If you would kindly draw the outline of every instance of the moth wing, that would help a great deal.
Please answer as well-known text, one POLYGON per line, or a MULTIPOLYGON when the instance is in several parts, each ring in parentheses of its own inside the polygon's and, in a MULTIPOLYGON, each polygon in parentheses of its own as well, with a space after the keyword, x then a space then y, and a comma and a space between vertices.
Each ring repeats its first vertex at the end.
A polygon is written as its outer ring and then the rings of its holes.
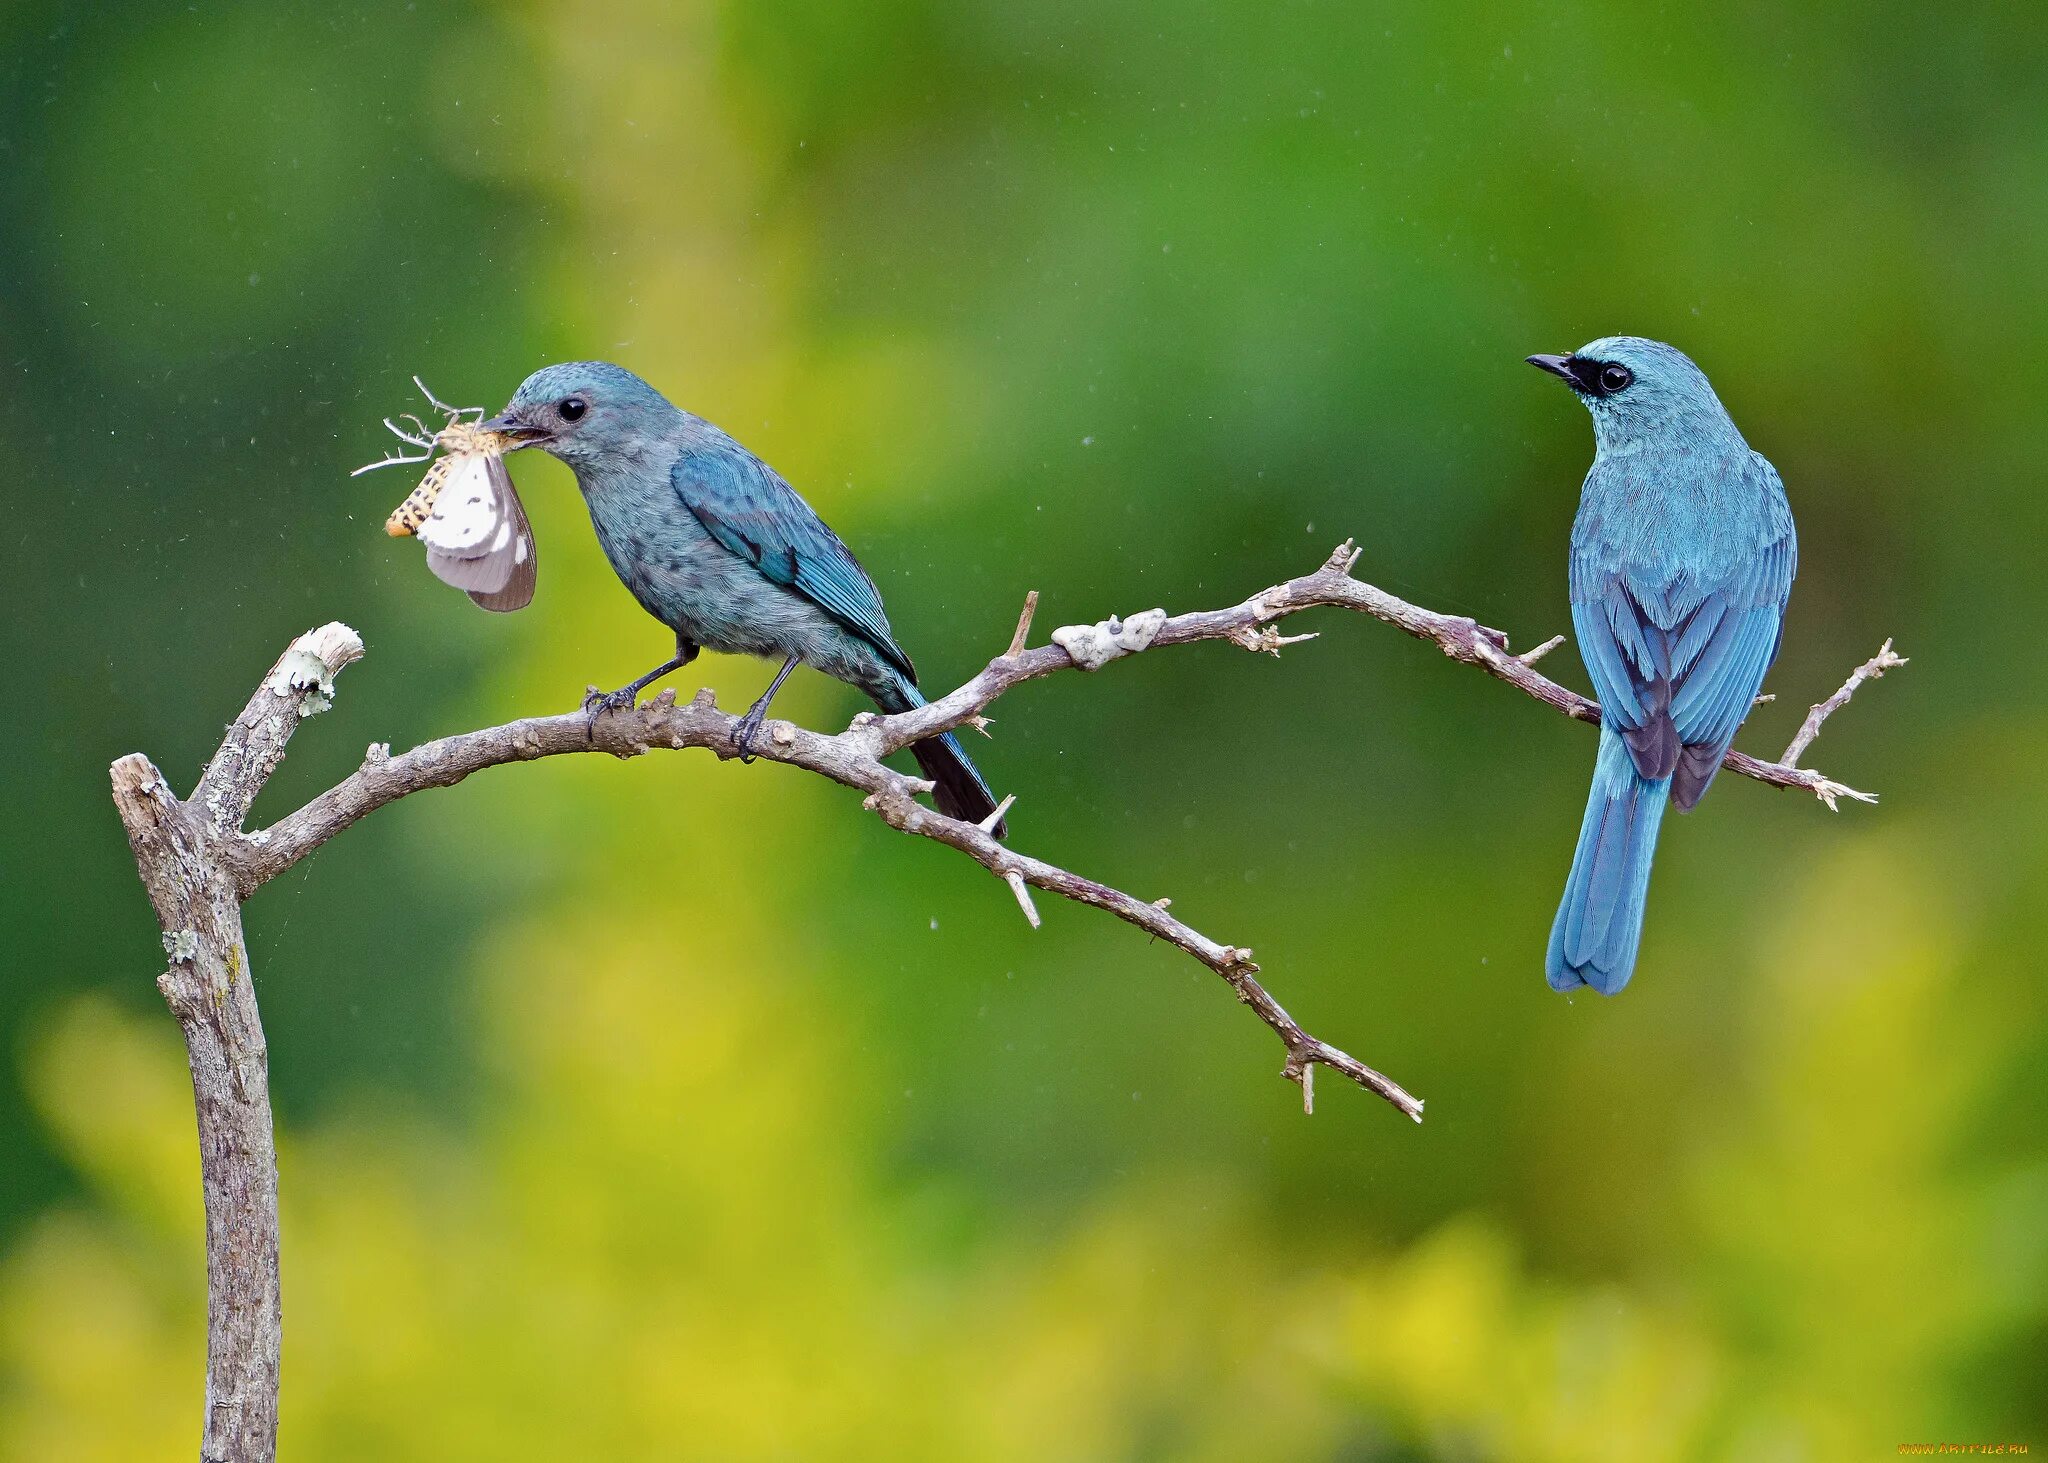
POLYGON ((420 527, 430 570, 443 581, 464 590, 483 608, 501 612, 522 609, 533 597, 537 566, 532 530, 501 457, 482 452, 459 459, 430 516, 420 527))
POLYGON ((446 459, 450 465, 430 511, 418 528, 418 535, 428 548, 444 558, 468 560, 487 556, 502 527, 502 494, 493 482, 493 466, 503 475, 502 461, 488 453, 463 453, 446 459))
POLYGON ((510 526, 509 542, 498 554, 510 559, 509 575, 497 591, 469 590, 470 596, 481 608, 496 612, 510 612, 524 608, 533 598, 537 576, 537 560, 533 534, 522 504, 501 458, 494 456, 490 459, 493 481, 502 495, 504 521, 510 526))

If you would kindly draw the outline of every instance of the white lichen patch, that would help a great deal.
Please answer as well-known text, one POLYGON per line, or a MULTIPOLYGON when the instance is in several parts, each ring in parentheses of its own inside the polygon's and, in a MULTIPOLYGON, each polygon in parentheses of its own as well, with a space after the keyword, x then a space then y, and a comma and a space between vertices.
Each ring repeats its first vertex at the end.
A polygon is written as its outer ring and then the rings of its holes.
POLYGON ((265 684, 278 697, 301 696, 301 715, 311 716, 327 710, 332 704, 335 690, 330 669, 319 657, 294 645, 280 660, 265 684))
POLYGON ((1163 608, 1153 608, 1122 619, 1116 617, 1088 626, 1064 626, 1052 632, 1050 640, 1065 650, 1076 665, 1084 670, 1093 671, 1112 660, 1142 651, 1150 646, 1168 618, 1163 608))
POLYGON ((166 932, 162 936, 163 945, 171 960, 176 963, 189 963, 196 959, 198 947, 196 935, 190 928, 166 932))

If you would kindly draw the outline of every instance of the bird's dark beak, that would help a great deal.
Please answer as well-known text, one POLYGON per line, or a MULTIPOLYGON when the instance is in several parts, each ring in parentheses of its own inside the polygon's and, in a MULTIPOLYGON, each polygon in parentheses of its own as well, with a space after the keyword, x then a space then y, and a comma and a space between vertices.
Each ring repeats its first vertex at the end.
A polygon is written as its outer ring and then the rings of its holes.
POLYGON ((515 438, 516 444, 511 450, 544 443, 552 435, 545 430, 523 423, 509 411, 479 423, 479 430, 494 432, 515 438))
POLYGON ((1528 363, 1563 380, 1575 390, 1584 390, 1583 386, 1573 371, 1571 357, 1551 354, 1538 354, 1526 357, 1528 363))

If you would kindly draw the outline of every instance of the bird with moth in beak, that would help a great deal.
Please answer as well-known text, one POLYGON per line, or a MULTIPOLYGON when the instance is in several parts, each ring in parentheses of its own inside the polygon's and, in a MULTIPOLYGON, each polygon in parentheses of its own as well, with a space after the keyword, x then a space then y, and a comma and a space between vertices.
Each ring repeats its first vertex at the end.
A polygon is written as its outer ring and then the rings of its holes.
MULTIPOLYGON (((642 688, 688 663, 703 649, 781 661, 775 679, 741 719, 735 741, 746 759, 777 691, 800 663, 860 688, 885 713, 924 706, 913 664, 894 637, 877 587, 844 543, 780 475, 718 427, 675 406, 636 374, 606 362, 577 362, 544 367, 526 379, 502 413, 479 427, 552 454, 573 470, 601 546, 618 577, 646 611, 674 632, 675 655, 619 690, 589 698, 590 714, 631 706, 642 688)), ((942 813, 978 823, 996 811, 994 796, 951 732, 911 747, 942 813)))

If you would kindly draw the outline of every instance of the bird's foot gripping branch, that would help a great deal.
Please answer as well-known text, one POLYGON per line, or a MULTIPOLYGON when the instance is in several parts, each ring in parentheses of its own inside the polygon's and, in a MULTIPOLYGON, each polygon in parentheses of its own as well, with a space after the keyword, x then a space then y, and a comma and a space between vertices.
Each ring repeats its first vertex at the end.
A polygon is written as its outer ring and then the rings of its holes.
MULTIPOLYGON (((256 689, 187 801, 181 801, 149 759, 136 753, 113 764, 113 792, 171 960, 158 984, 185 1034, 198 1113, 208 1250, 208 1381, 203 1456, 237 1463, 274 1458, 280 1342, 276 1171, 263 1036, 241 925, 240 903, 365 814, 415 792, 452 785, 490 766, 566 753, 607 752, 625 759, 658 749, 702 748, 723 759, 740 757, 740 719, 719 710, 708 691, 680 704, 671 692, 593 721, 580 710, 461 733, 397 753, 375 743, 356 772, 266 829, 243 831, 248 812, 301 720, 330 706, 338 673, 363 653, 359 637, 335 623, 298 637, 256 689)), ((892 769, 883 759, 937 734, 984 721, 984 712, 1009 689, 1064 669, 1101 667, 1120 657, 1211 639, 1270 654, 1313 636, 1280 634, 1277 622, 1304 609, 1341 607, 1384 621, 1577 720, 1598 724, 1598 705, 1546 679, 1533 666, 1557 639, 1517 656, 1499 631, 1423 609, 1351 577, 1358 554, 1347 541, 1311 574, 1271 587, 1232 607, 1168 616, 1158 611, 1055 631, 1052 644, 1028 646, 1036 595, 1029 596, 1008 648, 966 684, 926 705, 892 715, 863 714, 836 736, 768 721, 752 754, 812 772, 864 794, 864 804, 893 827, 961 851, 1007 884, 1032 926, 1038 925, 1033 888, 1103 910, 1183 950, 1216 973, 1283 1042, 1282 1072, 1312 1111, 1314 1069, 1325 1066, 1421 1121, 1423 1102, 1371 1067, 1303 1029, 1261 984, 1250 949, 1216 942, 1171 914, 1169 899, 1146 900, 1008 848, 992 834, 1014 798, 977 823, 949 817, 917 801, 932 784, 892 769)), ((1726 768, 1769 785, 1807 790, 1833 806, 1839 797, 1874 799, 1796 764, 1822 725, 1863 683, 1904 662, 1886 648, 1813 712, 1785 756, 1773 763, 1730 752, 1726 768)))

